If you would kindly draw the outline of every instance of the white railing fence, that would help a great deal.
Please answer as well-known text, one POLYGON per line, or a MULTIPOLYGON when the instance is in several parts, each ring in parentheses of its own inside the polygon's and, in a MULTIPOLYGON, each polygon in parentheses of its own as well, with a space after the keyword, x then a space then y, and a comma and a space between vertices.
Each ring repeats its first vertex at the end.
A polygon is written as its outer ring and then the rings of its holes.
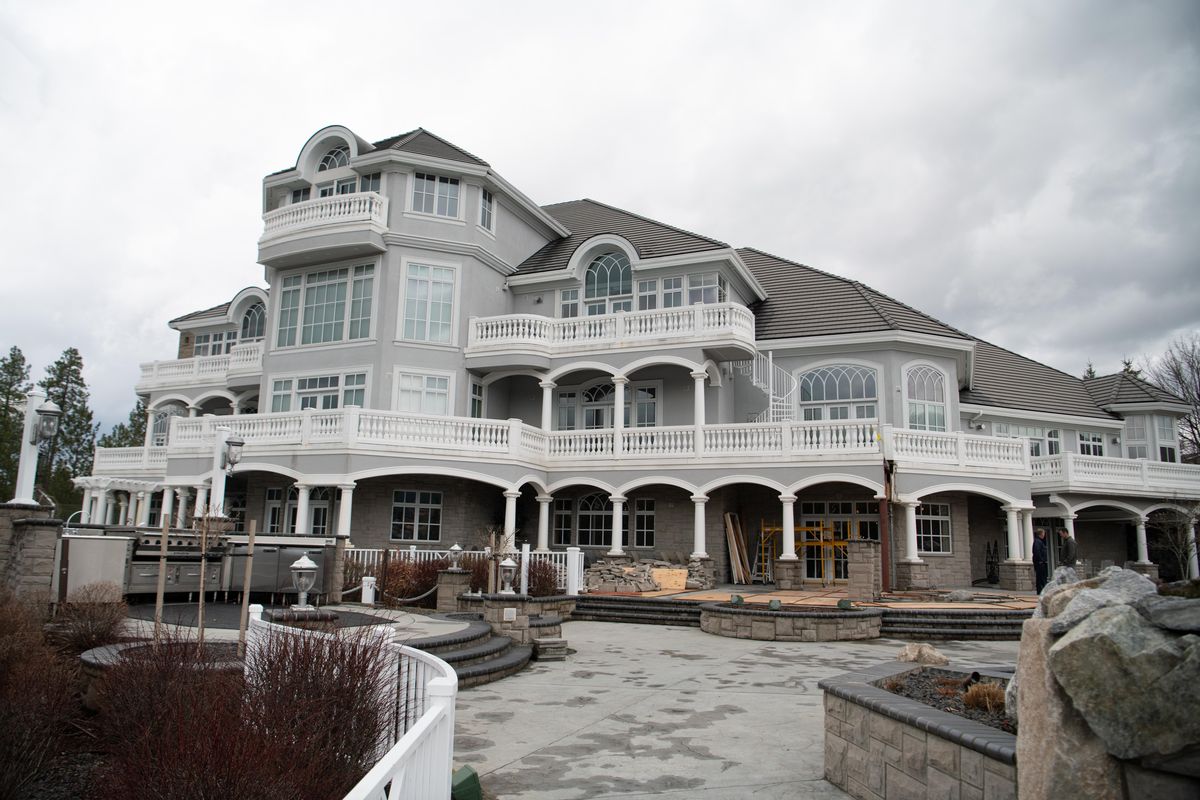
POLYGON ((1070 452, 1031 458, 1032 478, 1034 482, 1050 485, 1069 485, 1131 488, 1149 491, 1163 488, 1196 489, 1200 484, 1200 465, 1083 455, 1070 452))
POLYGON ((140 365, 139 385, 172 385, 189 383, 222 382, 230 372, 254 372, 261 371, 263 352, 263 343, 259 341, 239 344, 231 347, 228 353, 180 359, 145 362, 140 365))
MULTIPOLYGON (((396 800, 407 797, 446 800, 450 797, 453 762, 454 720, 458 680, 454 668, 436 656, 397 644, 395 631, 387 626, 376 626, 367 633, 369 643, 383 648, 389 663, 388 673, 396 677, 380 683, 379 689, 391 712, 388 728, 381 738, 377 763, 343 799, 348 800, 396 800)), ((250 610, 247 638, 246 671, 248 680, 255 677, 255 659, 272 636, 301 636, 336 642, 337 635, 296 629, 270 623, 262 619, 263 606, 253 605, 250 610)))
POLYGON ((267 239, 286 232, 310 227, 349 222, 369 222, 381 226, 386 226, 388 201, 385 197, 373 192, 336 195, 295 203, 263 214, 264 229, 261 239, 267 239))
MULTIPOLYGON (((419 562, 450 560, 449 550, 421 548, 410 546, 406 548, 347 548, 345 552, 345 563, 353 565, 355 580, 364 577, 381 577, 387 563, 396 560, 407 560, 419 562)), ((583 586, 583 562, 581 558, 575 563, 575 581, 571 580, 570 570, 571 560, 569 551, 533 552, 529 553, 530 563, 543 561, 551 563, 555 568, 558 590, 567 594, 572 586, 583 586)), ((462 550, 461 557, 475 556, 486 557, 489 553, 483 550, 462 550)), ((511 558, 521 564, 521 553, 513 553, 511 558)), ((520 572, 526 571, 522 564, 520 572)))
POLYGON ((1008 468, 1030 470, 1030 459, 1028 442, 1024 439, 972 435, 961 432, 920 431, 883 426, 883 436, 887 458, 933 463, 955 464, 963 467, 1008 468))

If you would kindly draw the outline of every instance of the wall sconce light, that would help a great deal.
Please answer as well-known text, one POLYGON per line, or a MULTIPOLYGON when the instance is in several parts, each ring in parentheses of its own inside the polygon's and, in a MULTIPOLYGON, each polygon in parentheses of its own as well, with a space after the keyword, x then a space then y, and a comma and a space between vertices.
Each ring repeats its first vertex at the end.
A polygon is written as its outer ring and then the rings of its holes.
POLYGON ((222 468, 228 473, 232 473, 235 465, 240 462, 242 455, 242 451, 245 444, 243 439, 234 435, 230 435, 225 442, 225 449, 222 458, 222 468))
POLYGON ((30 443, 35 445, 42 441, 47 441, 53 438, 57 433, 62 412, 59 406, 52 401, 46 400, 36 409, 37 423, 31 432, 30 443))

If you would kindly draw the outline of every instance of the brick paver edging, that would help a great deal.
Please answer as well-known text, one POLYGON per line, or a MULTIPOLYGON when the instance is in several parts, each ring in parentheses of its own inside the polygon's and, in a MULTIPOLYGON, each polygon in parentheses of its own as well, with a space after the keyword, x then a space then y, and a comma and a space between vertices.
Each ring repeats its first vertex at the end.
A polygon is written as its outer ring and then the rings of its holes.
POLYGON ((833 641, 871 639, 880 637, 882 610, 875 608, 847 610, 821 610, 785 608, 778 611, 725 604, 706 604, 701 606, 700 627, 706 633, 733 638, 773 641, 833 641))

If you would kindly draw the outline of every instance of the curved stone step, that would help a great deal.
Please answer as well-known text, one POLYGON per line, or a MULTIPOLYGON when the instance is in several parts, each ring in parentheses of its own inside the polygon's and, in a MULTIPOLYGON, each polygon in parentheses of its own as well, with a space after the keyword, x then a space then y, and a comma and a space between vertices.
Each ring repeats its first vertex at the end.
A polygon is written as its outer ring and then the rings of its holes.
POLYGON ((466 688, 496 681, 520 671, 529 663, 532 657, 532 647, 528 645, 518 645, 509 647, 499 656, 461 667, 456 667, 460 688, 466 688))
POLYGON ((696 627, 700 627, 700 620, 698 611, 695 615, 677 615, 661 612, 657 613, 652 612, 607 610, 596 609, 581 612, 577 611, 573 616, 573 621, 587 621, 670 625, 696 627))
POLYGON ((487 623, 478 619, 469 619, 467 628, 452 633, 402 641, 403 644, 444 658, 443 654, 465 646, 469 646, 483 642, 492 636, 492 627, 487 623))
POLYGON ((512 639, 507 636, 493 635, 476 643, 443 652, 438 654, 440 658, 453 666, 457 672, 462 667, 499 657, 512 646, 512 639))

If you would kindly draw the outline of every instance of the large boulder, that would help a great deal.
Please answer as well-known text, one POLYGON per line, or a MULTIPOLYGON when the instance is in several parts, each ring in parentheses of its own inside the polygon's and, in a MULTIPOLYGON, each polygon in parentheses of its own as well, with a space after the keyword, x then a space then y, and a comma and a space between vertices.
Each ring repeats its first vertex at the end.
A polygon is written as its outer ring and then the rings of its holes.
POLYGON ((1140 599, 1135 605, 1138 611, 1156 627, 1181 633, 1189 633, 1200 634, 1200 599, 1187 599, 1175 596, 1150 595, 1140 599))
MULTIPOLYGON (((1195 713, 1200 696, 1200 635, 1171 636, 1156 627, 1131 605, 1112 604, 1094 611, 1049 648, 1049 663, 1054 676, 1093 732, 1103 741, 1109 753, 1125 759, 1172 754, 1200 744, 1200 714, 1195 713)), ((1049 632, 1054 635, 1060 617, 1049 620, 1049 632)), ((1068 606, 1064 614, 1086 593, 1081 592, 1068 606)), ((1022 735, 1029 719, 1022 714, 1022 735)))
POLYGON ((1157 590, 1153 582, 1139 573, 1117 567, 1112 567, 1103 571, 1096 578, 1066 586, 1046 599, 1045 616, 1053 619, 1051 632, 1057 635, 1064 634, 1099 610, 1114 606, 1133 603, 1146 596, 1155 594, 1157 590))
POLYGON ((1018 795, 1023 800, 1048 800, 1052 798, 1078 798, 1082 800, 1123 800, 1121 772, 1117 762, 1107 757, 1104 744, 1073 709, 1047 665, 1047 655, 1054 638, 1050 631, 1051 623, 1045 619, 1030 619, 1024 623, 1016 674, 1009 683, 1009 692, 1015 690, 1016 698, 1011 708, 1020 718, 1019 735, 1017 739, 1018 795))
POLYGON ((916 663, 926 665, 949 665, 949 659, 934 647, 926 643, 909 643, 903 646, 896 657, 896 661, 916 663))

